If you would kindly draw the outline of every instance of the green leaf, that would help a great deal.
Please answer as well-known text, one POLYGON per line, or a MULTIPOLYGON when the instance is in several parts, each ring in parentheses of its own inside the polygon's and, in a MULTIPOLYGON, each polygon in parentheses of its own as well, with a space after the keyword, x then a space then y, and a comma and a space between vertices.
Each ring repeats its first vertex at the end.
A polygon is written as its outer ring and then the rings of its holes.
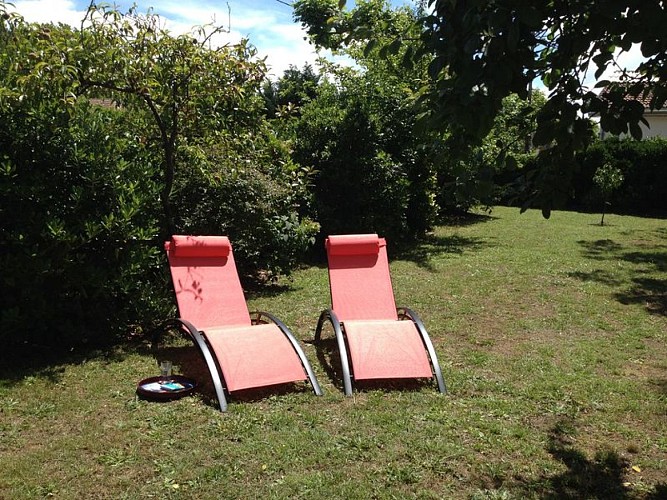
POLYGON ((438 76, 444 67, 444 59, 440 57, 435 57, 431 62, 428 67, 428 73, 431 78, 435 80, 438 76))
POLYGON ((369 57, 369 56, 373 50, 377 47, 378 43, 377 39, 372 39, 366 46, 364 49, 364 57, 369 57))
POLYGON ((629 124, 630 133, 634 140, 641 140, 643 135, 643 133, 640 126, 636 123, 633 122, 629 124))
POLYGON ((388 52, 394 55, 397 54, 402 44, 402 40, 400 38, 396 38, 388 47, 388 52))

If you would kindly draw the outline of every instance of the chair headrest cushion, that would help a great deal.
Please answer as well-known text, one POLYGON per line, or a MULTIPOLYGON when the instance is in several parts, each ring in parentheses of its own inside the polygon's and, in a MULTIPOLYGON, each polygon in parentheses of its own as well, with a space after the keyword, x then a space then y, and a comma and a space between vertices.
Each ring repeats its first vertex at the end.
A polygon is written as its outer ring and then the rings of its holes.
POLYGON ((230 254, 231 248, 231 244, 228 237, 224 236, 196 236, 174 235, 168 243, 168 249, 175 257, 226 257, 230 254))
POLYGON ((328 237, 326 241, 327 252, 331 255, 377 255, 381 246, 386 246, 385 238, 379 238, 377 234, 355 234, 351 235, 333 235, 328 237))

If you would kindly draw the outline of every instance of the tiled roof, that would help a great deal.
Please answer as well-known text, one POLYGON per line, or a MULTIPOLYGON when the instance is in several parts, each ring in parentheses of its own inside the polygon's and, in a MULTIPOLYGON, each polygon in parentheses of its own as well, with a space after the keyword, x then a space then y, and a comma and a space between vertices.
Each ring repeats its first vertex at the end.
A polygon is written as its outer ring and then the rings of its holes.
MULTIPOLYGON (((626 95, 625 98, 626 101, 636 101, 642 104, 646 110, 649 110, 651 105, 651 101, 653 98, 653 93, 649 91, 647 92, 643 92, 636 96, 630 95, 626 95)), ((600 96, 603 98, 608 91, 608 87, 604 87, 600 93, 600 96)), ((652 111, 667 111, 667 109, 663 108, 659 108, 652 111)))

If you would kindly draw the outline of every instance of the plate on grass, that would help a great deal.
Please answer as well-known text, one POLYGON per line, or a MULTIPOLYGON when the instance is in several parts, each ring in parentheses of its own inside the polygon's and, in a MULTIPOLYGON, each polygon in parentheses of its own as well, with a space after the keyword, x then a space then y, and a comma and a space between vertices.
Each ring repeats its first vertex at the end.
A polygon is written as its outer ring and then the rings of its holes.
POLYGON ((137 393, 140 397, 151 400, 168 400, 177 399, 192 394, 196 388, 196 381, 190 378, 179 375, 173 375, 165 378, 158 376, 141 380, 137 387, 137 393))

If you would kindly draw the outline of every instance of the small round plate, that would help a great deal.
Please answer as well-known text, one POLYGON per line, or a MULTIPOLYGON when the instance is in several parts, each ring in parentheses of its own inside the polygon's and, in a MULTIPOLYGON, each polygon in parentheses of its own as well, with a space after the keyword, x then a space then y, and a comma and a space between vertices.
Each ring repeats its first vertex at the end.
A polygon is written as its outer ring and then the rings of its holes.
POLYGON ((165 378, 157 376, 144 379, 140 381, 137 387, 137 394, 146 399, 163 401, 177 399, 192 394, 196 388, 196 381, 190 378, 178 375, 173 375, 165 378))

